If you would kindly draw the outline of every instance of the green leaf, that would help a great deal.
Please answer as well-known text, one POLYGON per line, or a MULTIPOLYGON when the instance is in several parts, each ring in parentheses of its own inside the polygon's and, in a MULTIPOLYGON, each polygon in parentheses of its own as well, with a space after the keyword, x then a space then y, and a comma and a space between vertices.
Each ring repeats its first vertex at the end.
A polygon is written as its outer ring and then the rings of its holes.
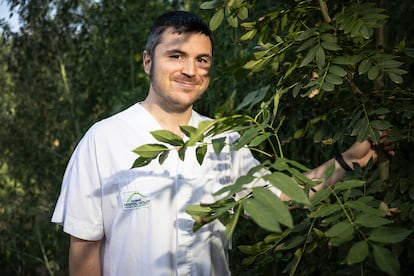
POLYGON ((248 8, 244 6, 242 6, 238 11, 238 17, 242 20, 246 20, 248 17, 248 8))
POLYGON ((315 30, 317 29, 313 28, 310 28, 312 29, 309 29, 301 33, 296 39, 296 41, 302 41, 307 39, 311 36, 315 35, 316 34, 315 30))
POLYGON ((323 68, 323 67, 325 64, 325 53, 323 48, 319 45, 318 46, 315 55, 315 57, 316 63, 319 69, 323 68))
POLYGON ((359 180, 355 179, 351 179, 353 180, 350 180, 339 182, 335 185, 334 190, 337 191, 350 189, 364 186, 366 182, 366 181, 359 180))
POLYGON ((233 196, 233 195, 238 193, 243 190, 243 186, 250 183, 257 178, 253 177, 255 176, 247 175, 243 175, 238 178, 237 179, 234 184, 230 185, 226 185, 226 186, 222 188, 218 191, 213 194, 213 196, 216 196, 224 193, 228 193, 228 196, 233 196))
POLYGON ((341 206, 340 206, 337 204, 331 204, 329 205, 324 205, 315 211, 309 214, 309 217, 313 218, 322 217, 326 217, 337 212, 341 210, 341 206))
POLYGON ((299 52, 309 48, 315 45, 315 44, 317 40, 317 38, 316 37, 312 37, 310 38, 303 43, 301 45, 296 51, 299 52))
POLYGON ((158 159, 160 164, 163 164, 167 158, 170 152, 171 151, 163 151, 159 156, 159 158, 158 159))
POLYGON ((253 29, 248 31, 240 37, 241 42, 242 41, 244 41, 248 40, 253 39, 253 38, 256 34, 257 33, 257 29, 253 29))
POLYGON ((388 60, 383 60, 378 62, 377 66, 380 67, 388 69, 391 68, 397 68, 404 64, 402 62, 390 59, 388 60))
POLYGON ((401 75, 390 72, 387 72, 389 77, 391 80, 392 81, 397 84, 399 84, 403 83, 403 79, 401 75))
POLYGON ((224 9, 222 8, 218 10, 217 10, 211 18, 209 22, 209 26, 211 30, 211 31, 215 31, 221 24, 224 18, 224 9))
POLYGON ((330 51, 335 51, 342 50, 342 48, 335 42, 329 42, 323 41, 325 42, 321 42, 321 44, 322 48, 323 48, 330 51))
POLYGON ((201 3, 200 8, 201 9, 211 9, 215 8, 217 4, 217 0, 212 0, 214 1, 209 1, 201 3))
POLYGON ((320 46, 319 45, 315 45, 317 46, 312 47, 308 52, 302 61, 299 67, 303 67, 307 65, 312 61, 314 60, 316 53, 316 52, 320 46))
POLYGON ((384 215, 384 213, 381 209, 377 209, 372 207, 368 205, 360 199, 364 199, 362 198, 359 199, 354 201, 348 201, 344 203, 345 205, 346 206, 347 206, 354 209, 359 210, 368 214, 375 216, 380 216, 384 215))
POLYGON ((159 154, 164 151, 168 150, 168 149, 165 145, 157 144, 145 144, 133 150, 133 152, 139 155, 140 157, 145 158, 155 158, 159 154))
POLYGON ((225 233, 227 239, 229 239, 235 230, 237 225, 238 220, 240 216, 242 208, 242 204, 237 204, 237 207, 234 213, 231 217, 230 221, 227 223, 225 233))
POLYGON ((329 68, 329 72, 340 77, 342 77, 346 76, 346 72, 343 68, 343 67, 336 65, 331 65, 329 68))
POLYGON ((174 146, 180 146, 184 145, 184 142, 181 137, 170 131, 166 130, 155 130, 157 131, 152 131, 151 134, 154 138, 160 142, 166 143, 171 145, 174 146))
POLYGON ((332 43, 336 43, 338 39, 337 37, 329 33, 323 33, 320 37, 323 41, 332 43))
POLYGON ((294 236, 284 242, 278 246, 276 250, 278 251, 283 250, 289 250, 298 247, 298 246, 304 244, 302 243, 306 240, 305 236, 294 236))
POLYGON ((370 68, 371 67, 371 63, 369 59, 366 59, 364 60, 360 63, 358 67, 358 71, 359 75, 365 74, 370 68))
POLYGON ((332 63, 340 65, 352 65, 353 63, 352 57, 350 56, 338 56, 332 59, 332 63))
POLYGON ((148 165, 153 159, 154 158, 150 158, 138 157, 134 162, 132 166, 132 168, 142 167, 148 165))
POLYGON ((354 228, 352 224, 351 224, 347 221, 342 221, 334 225, 323 234, 327 237, 347 237, 354 234, 354 228))
POLYGON ((231 27, 236 28, 238 27, 238 19, 237 17, 232 15, 228 15, 226 18, 228 23, 231 27))
POLYGON ((335 85, 341 85, 343 83, 343 79, 337 76, 338 75, 331 74, 327 74, 326 79, 326 81, 335 85))
POLYGON ((212 139, 212 143, 214 151, 216 155, 219 155, 226 144, 225 143, 226 138, 224 137, 220 137, 222 138, 218 138, 212 139))
POLYGON ((374 120, 370 122, 371 127, 372 127, 379 130, 386 130, 392 128, 392 126, 389 121, 385 120, 374 120))
POLYGON ((256 147, 261 144, 265 141, 268 140, 269 134, 262 134, 264 135, 259 135, 253 138, 253 139, 249 144, 250 147, 256 147))
POLYGON ((250 198, 243 201, 243 206, 248 214, 260 227, 269 231, 276 232, 282 232, 278 220, 274 218, 274 213, 268 207, 258 200, 254 198, 250 198))
POLYGON ((239 110, 240 110, 247 107, 250 109, 251 108, 256 104, 263 100, 267 94, 270 88, 270 84, 266 86, 260 87, 260 88, 251 92, 250 92, 244 97, 242 102, 238 105, 236 109, 239 110))
POLYGON ((275 172, 271 174, 269 174, 264 176, 264 179, 268 181, 274 186, 280 190, 285 194, 291 199, 299 203, 302 203, 306 205, 309 205, 310 203, 308 198, 304 191, 293 178, 283 173, 279 172, 275 172))
POLYGON ((355 221, 356 224, 364 227, 371 228, 376 228, 383 225, 391 223, 392 221, 389 220, 378 216, 374 216, 370 214, 363 213, 360 215, 358 215, 355 221))
POLYGON ((249 143, 258 135, 259 135, 260 129, 258 128, 251 128, 246 131, 246 132, 242 134, 235 144, 233 145, 233 149, 236 150, 240 149, 249 143))
POLYGON ((326 81, 322 84, 321 89, 328 92, 334 91, 334 84, 333 84, 329 82, 326 81))
POLYGON ((396 227, 387 227, 383 226, 375 229, 371 232, 368 238, 371 241, 379 242, 388 244, 391 243, 398 243, 402 241, 409 235, 413 232, 412 231, 404 228, 396 227))
POLYGON ((323 189, 315 193, 311 199, 311 204, 310 208, 312 209, 316 207, 316 205, 325 200, 328 199, 331 194, 330 190, 326 189, 323 189))
POLYGON ((375 262, 380 269, 390 275, 396 276, 400 275, 400 265, 398 259, 395 255, 393 255, 391 251, 382 246, 371 244, 373 250, 373 254, 375 261, 375 262))
POLYGON ((368 243, 364 240, 353 244, 348 253, 346 259, 346 261, 348 265, 352 265, 364 261, 368 255, 369 251, 368 247, 368 243))
POLYGON ((189 137, 197 131, 197 128, 193 127, 194 126, 190 126, 186 125, 188 126, 180 126, 180 130, 188 137, 189 137))
POLYGON ((207 152, 207 146, 206 144, 202 144, 202 145, 197 147, 196 150, 196 156, 197 160, 200 165, 202 164, 204 159, 207 152))
POLYGON ((262 187, 258 187, 253 189, 253 197, 268 207, 269 211, 273 213, 272 216, 278 220, 282 224, 290 228, 293 228, 293 221, 289 210, 286 204, 280 200, 281 199, 268 189, 262 187))
POLYGON ((209 206, 208 205, 204 206, 198 205, 191 205, 187 207, 186 210, 187 213, 193 216, 206 216, 210 213, 211 213, 213 209, 209 206))
POLYGON ((374 66, 372 66, 368 71, 368 79, 370 80, 374 80, 378 77, 379 73, 379 71, 378 67, 374 66))

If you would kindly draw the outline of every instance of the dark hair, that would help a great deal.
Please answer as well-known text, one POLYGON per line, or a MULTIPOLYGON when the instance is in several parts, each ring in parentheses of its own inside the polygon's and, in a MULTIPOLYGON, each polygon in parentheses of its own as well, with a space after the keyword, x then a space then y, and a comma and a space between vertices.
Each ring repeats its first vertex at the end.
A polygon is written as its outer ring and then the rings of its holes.
POLYGON ((176 32, 183 33, 201 33, 209 37, 212 45, 212 49, 214 49, 213 37, 211 31, 204 21, 194 14, 189 12, 183 11, 171 11, 163 14, 157 18, 154 22, 151 30, 149 34, 147 39, 147 43, 145 49, 152 58, 156 46, 160 43, 162 33, 169 27, 173 27, 176 32))

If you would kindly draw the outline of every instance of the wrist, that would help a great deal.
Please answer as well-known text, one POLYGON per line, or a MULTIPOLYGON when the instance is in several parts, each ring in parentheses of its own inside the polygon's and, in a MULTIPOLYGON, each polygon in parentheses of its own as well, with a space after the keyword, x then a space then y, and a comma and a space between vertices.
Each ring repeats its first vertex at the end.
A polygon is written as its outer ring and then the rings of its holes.
POLYGON ((346 162, 342 154, 338 154, 336 155, 335 156, 335 161, 344 171, 348 172, 353 171, 353 168, 346 162))

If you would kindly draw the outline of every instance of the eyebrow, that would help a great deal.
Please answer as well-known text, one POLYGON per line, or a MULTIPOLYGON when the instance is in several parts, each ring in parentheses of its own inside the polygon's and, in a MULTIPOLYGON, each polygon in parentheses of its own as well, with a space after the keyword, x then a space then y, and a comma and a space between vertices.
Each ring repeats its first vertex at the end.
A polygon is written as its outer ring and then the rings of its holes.
MULTIPOLYGON (((176 54, 187 55, 187 53, 178 49, 173 49, 169 50, 166 50, 166 54, 169 55, 176 54)), ((202 54, 197 55, 197 58, 205 58, 209 59, 210 62, 212 60, 212 56, 210 54, 206 53, 202 53, 202 54)))

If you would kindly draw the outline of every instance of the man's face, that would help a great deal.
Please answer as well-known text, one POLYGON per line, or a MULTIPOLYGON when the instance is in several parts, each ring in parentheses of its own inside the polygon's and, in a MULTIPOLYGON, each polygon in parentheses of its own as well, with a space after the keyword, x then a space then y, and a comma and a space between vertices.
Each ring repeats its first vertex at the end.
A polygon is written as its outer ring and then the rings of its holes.
POLYGON ((151 83, 149 94, 150 97, 163 107, 173 112, 182 112, 192 108, 192 104, 203 94, 209 85, 210 77, 210 71, 212 63, 212 46, 209 37, 200 33, 175 33, 173 28, 168 28, 163 32, 160 43, 154 49, 153 59, 144 51, 144 64, 145 72, 150 75, 151 83))

